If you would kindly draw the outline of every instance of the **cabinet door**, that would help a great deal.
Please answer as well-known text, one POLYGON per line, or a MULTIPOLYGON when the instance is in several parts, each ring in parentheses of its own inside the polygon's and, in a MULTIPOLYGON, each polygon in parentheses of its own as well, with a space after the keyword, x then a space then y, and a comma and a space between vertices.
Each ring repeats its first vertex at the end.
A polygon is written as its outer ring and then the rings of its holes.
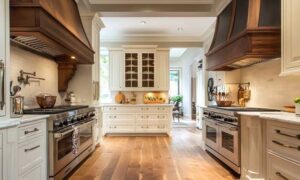
POLYGON ((168 91, 169 89, 169 50, 158 50, 157 53, 157 57, 155 66, 156 78, 155 76, 156 82, 156 88, 159 90, 163 90, 168 91))
POLYGON ((5 0, 2 0, 0 3, 0 116, 5 116, 5 107, 4 102, 5 104, 5 98, 6 94, 5 91, 7 90, 4 85, 5 85, 7 77, 6 77, 4 69, 5 65, 5 62, 8 57, 9 48, 8 39, 9 34, 8 31, 8 12, 9 8, 8 5, 9 1, 5 0))
POLYGON ((125 79, 124 77, 125 84, 125 88, 138 88, 139 86, 139 53, 129 52, 125 52, 124 55, 124 59, 125 65, 124 63, 125 75, 125 79))
POLYGON ((155 53, 150 53, 142 52, 141 55, 141 68, 142 84, 142 88, 153 88, 155 84, 155 53))
POLYGON ((111 50, 109 53, 109 82, 110 90, 115 91, 121 90, 122 88, 122 80, 121 75, 123 71, 122 66, 122 51, 120 50, 111 50))
POLYGON ((19 177, 20 180, 41 180, 45 179, 43 173, 43 168, 42 164, 39 164, 39 165, 29 171, 25 174, 19 177))
POLYGON ((282 73, 284 74, 294 72, 300 72, 300 40, 299 42, 300 36, 300 24, 299 20, 300 16, 300 1, 298 0, 290 0, 286 1, 282 1, 282 73))

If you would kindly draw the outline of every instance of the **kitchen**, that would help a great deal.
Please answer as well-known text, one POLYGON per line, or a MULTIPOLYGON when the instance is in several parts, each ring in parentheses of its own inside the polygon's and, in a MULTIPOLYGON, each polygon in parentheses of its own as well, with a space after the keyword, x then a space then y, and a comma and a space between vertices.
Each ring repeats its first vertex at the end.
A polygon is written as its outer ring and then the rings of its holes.
POLYGON ((298 21, 300 3, 296 1, 278 0, 193 0, 186 2, 171 0, 150 2, 146 1, 66 0, 3 0, 0 5, 0 60, 1 91, 0 106, 0 179, 8 180, 23 179, 216 179, 299 179, 300 166, 299 151, 300 118, 299 91, 299 59, 296 52, 299 47, 297 33, 300 27, 298 21), (178 81, 170 81, 170 70, 178 72, 178 81), (171 91, 182 100, 177 104, 172 102, 171 91), (188 120, 193 126, 181 126, 188 120), (107 51, 105 65, 103 49, 107 51))

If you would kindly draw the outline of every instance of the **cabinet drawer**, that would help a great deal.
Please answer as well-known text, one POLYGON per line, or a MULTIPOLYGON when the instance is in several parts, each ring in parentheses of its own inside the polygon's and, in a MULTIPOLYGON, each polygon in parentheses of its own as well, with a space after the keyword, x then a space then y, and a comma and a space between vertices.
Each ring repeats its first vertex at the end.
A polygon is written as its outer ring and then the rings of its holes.
POLYGON ((32 168, 39 165, 44 161, 43 157, 44 153, 44 140, 42 137, 38 137, 33 139, 32 140, 22 144, 23 145, 19 145, 18 149, 19 171, 20 176, 32 168))
POLYGON ((267 125, 268 133, 267 137, 267 141, 268 149, 269 149, 287 158, 300 162, 300 127, 298 130, 298 127, 292 125, 279 123, 274 121, 275 122, 268 122, 267 125))
POLYGON ((297 180, 299 179, 300 165, 282 158, 271 153, 268 153, 268 179, 273 180, 297 180))
POLYGON ((133 120, 135 119, 135 115, 127 114, 117 114, 113 115, 104 115, 104 118, 110 120, 133 120))
POLYGON ((18 130, 18 138, 19 142, 22 142, 27 140, 41 135, 43 131, 47 131, 44 128, 43 124, 41 121, 40 123, 30 124, 31 125, 21 126, 18 130))
POLYGON ((111 113, 118 112, 123 113, 121 112, 125 113, 136 112, 138 109, 135 107, 120 107, 114 106, 116 107, 111 106, 113 107, 104 107, 103 109, 104 113, 111 113))
POLYGON ((47 178, 45 177, 44 176, 43 171, 43 167, 40 165, 38 166, 33 169, 32 169, 28 172, 27 172, 21 176, 20 177, 21 180, 41 180, 47 178))
POLYGON ((168 112, 169 110, 169 108, 165 107, 140 107, 139 110, 144 112, 151 113, 168 112))
POLYGON ((134 132, 135 128, 134 125, 118 124, 111 124, 107 125, 107 130, 106 128, 107 133, 113 132, 118 133, 130 133, 134 132))

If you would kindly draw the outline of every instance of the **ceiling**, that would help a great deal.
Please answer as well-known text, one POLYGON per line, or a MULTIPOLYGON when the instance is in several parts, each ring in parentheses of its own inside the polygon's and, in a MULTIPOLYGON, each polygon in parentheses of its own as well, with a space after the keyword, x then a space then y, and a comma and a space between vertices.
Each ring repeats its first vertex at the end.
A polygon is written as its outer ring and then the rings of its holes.
POLYGON ((158 42, 199 42, 201 41, 205 31, 215 22, 215 17, 101 17, 102 21, 105 26, 101 31, 100 35, 101 37, 101 41, 107 42, 122 41, 145 41, 149 42, 153 41, 158 42))

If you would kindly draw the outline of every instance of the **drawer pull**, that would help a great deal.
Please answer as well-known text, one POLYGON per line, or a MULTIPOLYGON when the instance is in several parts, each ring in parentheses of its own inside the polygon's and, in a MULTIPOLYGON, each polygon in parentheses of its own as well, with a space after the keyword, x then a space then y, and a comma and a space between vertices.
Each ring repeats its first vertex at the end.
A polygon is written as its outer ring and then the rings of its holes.
POLYGON ((40 145, 37 145, 37 146, 27 149, 23 150, 26 152, 27 152, 31 151, 40 147, 40 145))
POLYGON ((299 139, 300 139, 300 134, 295 135, 295 136, 287 134, 281 132, 280 130, 276 129, 276 131, 275 129, 276 133, 281 135, 294 138, 299 139))
POLYGON ((279 172, 274 173, 279 177, 285 180, 290 180, 288 178, 283 175, 279 172))
POLYGON ((25 135, 39 131, 39 129, 37 128, 32 129, 34 130, 28 131, 26 130, 24 133, 25 135))
POLYGON ((297 147, 284 144, 275 140, 272 140, 272 142, 283 147, 289 148, 292 149, 298 149, 296 150, 300 151, 300 146, 297 147))

